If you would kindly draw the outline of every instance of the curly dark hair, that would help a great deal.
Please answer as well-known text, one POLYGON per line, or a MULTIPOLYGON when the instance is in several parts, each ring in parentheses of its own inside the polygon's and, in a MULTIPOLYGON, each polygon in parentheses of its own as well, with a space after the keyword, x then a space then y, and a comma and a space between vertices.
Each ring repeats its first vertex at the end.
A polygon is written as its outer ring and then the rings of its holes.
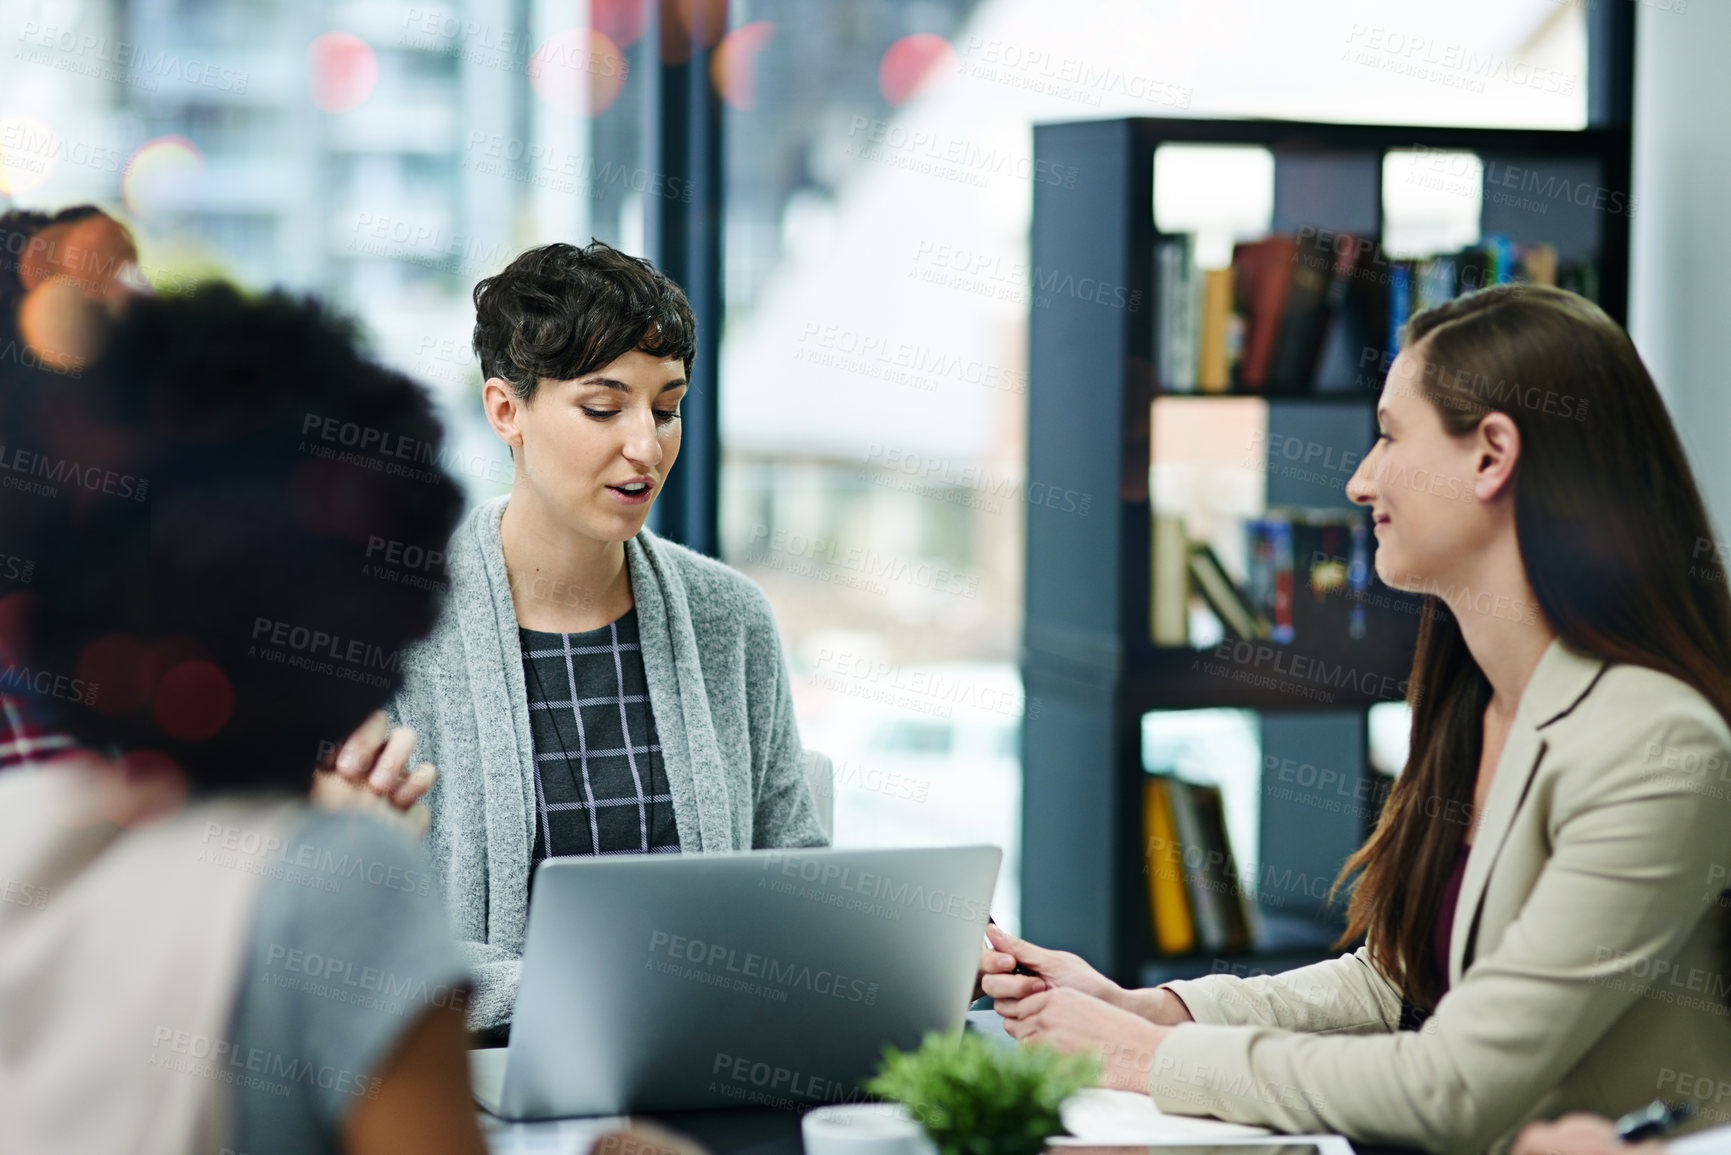
POLYGON ((83 204, 62 209, 52 213, 35 210, 15 209, 0 214, 0 333, 10 333, 18 307, 24 295, 21 268, 31 240, 44 229, 58 225, 75 223, 94 217, 108 215, 95 204, 83 204))
POLYGON ((179 762, 194 790, 305 789, 322 743, 339 742, 401 686, 403 649, 429 632, 441 607, 444 547, 462 508, 462 492, 441 464, 443 436, 424 388, 360 354, 353 325, 312 302, 277 293, 254 299, 213 283, 180 297, 135 299, 107 336, 105 352, 78 379, 13 363, 0 365, 0 519, 7 553, 23 562, 0 595, 0 693, 29 694, 47 721, 92 747, 159 751, 179 762))
POLYGON ((477 316, 472 343, 485 378, 500 377, 525 401, 532 401, 541 379, 568 380, 588 374, 637 349, 665 359, 680 358, 688 375, 696 351, 695 318, 681 288, 644 259, 632 257, 596 239, 584 247, 558 242, 524 251, 499 274, 481 280, 472 292, 477 316))

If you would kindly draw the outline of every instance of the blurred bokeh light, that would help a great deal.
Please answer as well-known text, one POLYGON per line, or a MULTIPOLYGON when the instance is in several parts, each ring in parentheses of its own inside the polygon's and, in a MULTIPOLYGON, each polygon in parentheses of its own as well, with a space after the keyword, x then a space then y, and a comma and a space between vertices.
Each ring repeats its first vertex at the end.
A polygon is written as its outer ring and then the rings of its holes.
POLYGON ((373 48, 360 38, 345 32, 329 32, 314 38, 308 52, 313 100, 318 107, 328 112, 347 111, 360 105, 372 94, 379 77, 379 63, 373 48))

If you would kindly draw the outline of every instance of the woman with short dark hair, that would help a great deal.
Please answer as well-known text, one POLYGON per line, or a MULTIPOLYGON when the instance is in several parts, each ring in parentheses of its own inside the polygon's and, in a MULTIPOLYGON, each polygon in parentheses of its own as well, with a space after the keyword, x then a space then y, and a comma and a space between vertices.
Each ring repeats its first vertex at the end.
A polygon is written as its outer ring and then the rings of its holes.
POLYGON ((644 526, 680 451, 680 408, 695 350, 695 320, 680 288, 646 262, 595 241, 584 247, 556 243, 528 251, 476 287, 474 345, 485 379, 483 406, 490 425, 512 453, 514 472, 510 496, 481 504, 458 529, 447 552, 452 594, 438 628, 406 660, 407 684, 391 710, 422 736, 417 757, 439 765, 429 845, 478 980, 470 1025, 497 1033, 512 1016, 533 868, 548 856, 715 851, 826 843, 808 784, 780 639, 766 598, 749 579, 721 563, 659 537, 644 526))

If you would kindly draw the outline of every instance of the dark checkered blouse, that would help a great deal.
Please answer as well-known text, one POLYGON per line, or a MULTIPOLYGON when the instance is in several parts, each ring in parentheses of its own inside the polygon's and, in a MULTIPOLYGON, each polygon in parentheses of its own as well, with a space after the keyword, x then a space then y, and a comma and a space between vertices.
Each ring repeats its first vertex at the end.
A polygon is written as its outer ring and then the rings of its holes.
POLYGON ((566 634, 520 629, 536 774, 536 825, 530 872, 546 856, 679 852, 678 835, 644 673, 635 609, 610 625, 594 631, 566 634))

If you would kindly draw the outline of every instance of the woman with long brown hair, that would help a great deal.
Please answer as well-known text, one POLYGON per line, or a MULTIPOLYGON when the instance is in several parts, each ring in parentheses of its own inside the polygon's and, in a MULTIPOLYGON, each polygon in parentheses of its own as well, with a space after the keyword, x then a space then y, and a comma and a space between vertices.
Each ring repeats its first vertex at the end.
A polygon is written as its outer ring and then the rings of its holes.
POLYGON ((1147 1090, 1162 1109, 1449 1152, 1505 1149, 1523 1123, 1577 1110, 1615 1116, 1650 1102, 1680 1076, 1731 1083, 1731 1037, 1719 898, 1731 854, 1731 603, 1705 507, 1657 390, 1625 332, 1593 304, 1557 289, 1511 284, 1461 298, 1415 316, 1378 402, 1379 437, 1347 488, 1372 513, 1380 578, 1427 598, 1413 666, 1411 756, 1368 843, 1347 861, 1349 937, 1366 945, 1335 960, 1264 978, 1216 976, 1133 992, 1118 988, 1075 957, 996 935, 981 970, 1012 1035, 1069 1049, 1104 1048, 1109 1084, 1147 1090))

